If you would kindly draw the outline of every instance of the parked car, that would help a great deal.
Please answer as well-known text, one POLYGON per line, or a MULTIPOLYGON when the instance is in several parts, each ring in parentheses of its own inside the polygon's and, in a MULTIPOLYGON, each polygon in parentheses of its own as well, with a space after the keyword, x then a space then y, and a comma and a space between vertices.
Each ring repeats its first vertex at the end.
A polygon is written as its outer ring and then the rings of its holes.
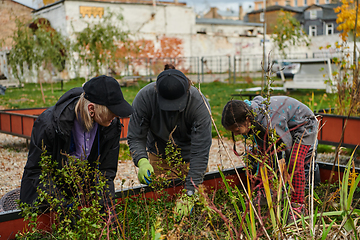
POLYGON ((276 73, 277 78, 281 78, 280 70, 282 69, 283 73, 285 78, 293 78, 294 76, 294 74, 298 73, 300 69, 300 63, 294 63, 287 61, 281 61, 281 68, 278 60, 274 60, 272 63, 272 72, 276 73))

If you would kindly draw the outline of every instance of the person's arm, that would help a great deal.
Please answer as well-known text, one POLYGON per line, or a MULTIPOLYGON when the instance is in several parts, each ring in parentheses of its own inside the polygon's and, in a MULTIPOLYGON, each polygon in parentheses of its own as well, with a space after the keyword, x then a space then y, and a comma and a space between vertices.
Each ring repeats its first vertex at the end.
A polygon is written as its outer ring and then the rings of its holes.
POLYGON ((47 156, 52 156, 54 159, 53 152, 53 145, 55 137, 55 132, 51 125, 52 125, 50 119, 51 115, 50 111, 45 111, 42 115, 41 114, 34 123, 32 131, 27 162, 24 169, 27 169, 34 173, 39 174, 41 173, 41 168, 39 164, 43 151, 45 150, 47 156))
MULTIPOLYGON (((209 157, 209 153, 212 142, 212 136, 211 131, 212 127, 211 118, 208 110, 203 101, 193 111, 195 116, 192 126, 191 133, 191 144, 190 167, 189 172, 186 178, 185 186, 186 190, 194 191, 195 187, 194 187, 193 183, 197 186, 203 182, 203 178, 205 174, 208 164, 209 157)), ((206 100, 209 110, 210 106, 206 100)))
POLYGON ((41 114, 34 123, 31 136, 27 161, 25 166, 21 184, 20 193, 20 200, 31 205, 38 195, 36 189, 39 183, 39 177, 41 174, 41 168, 39 164, 43 150, 42 146, 44 145, 46 147, 47 155, 52 155, 53 151, 52 143, 53 139, 48 139, 48 134, 56 134, 53 130, 48 127, 49 121, 47 121, 45 116, 49 112, 44 112, 42 116, 41 114))
POLYGON ((146 110, 151 108, 146 105, 151 103, 146 102, 142 95, 142 92, 140 91, 133 101, 133 105, 134 111, 130 118, 128 129, 127 139, 131 155, 133 159, 135 166, 138 166, 139 159, 146 158, 147 160, 148 156, 146 150, 147 136, 149 129, 149 121, 146 110))

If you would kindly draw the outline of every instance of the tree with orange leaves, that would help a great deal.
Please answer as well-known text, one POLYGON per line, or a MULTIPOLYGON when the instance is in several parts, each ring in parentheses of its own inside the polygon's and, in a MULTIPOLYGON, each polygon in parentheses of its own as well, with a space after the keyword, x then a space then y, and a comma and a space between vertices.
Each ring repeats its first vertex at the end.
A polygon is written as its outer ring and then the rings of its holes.
MULTIPOLYGON (((128 40, 126 44, 124 42, 121 47, 117 49, 116 55, 116 59, 125 63, 132 66, 133 73, 131 74, 137 75, 136 66, 143 66, 149 64, 152 71, 156 74, 162 71, 164 64, 169 63, 172 59, 177 58, 183 55, 183 40, 175 37, 169 37, 163 36, 158 39, 160 44, 158 48, 155 47, 154 41, 150 40, 141 39, 136 41, 128 40), (131 58, 131 62, 127 60, 131 58)), ((177 64, 179 64, 181 60, 177 59, 177 64)))

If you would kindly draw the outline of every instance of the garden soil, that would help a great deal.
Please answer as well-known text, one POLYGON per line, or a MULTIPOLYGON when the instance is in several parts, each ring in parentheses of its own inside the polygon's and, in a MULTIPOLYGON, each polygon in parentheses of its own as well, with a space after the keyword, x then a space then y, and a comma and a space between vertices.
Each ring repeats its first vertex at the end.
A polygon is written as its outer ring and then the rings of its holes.
MULTIPOLYGON (((28 143, 26 139, 6 134, 0 133, 0 171, 1 175, 0 180, 0 198, 9 191, 20 187, 23 170, 26 163, 28 150, 27 145, 28 143)), ((209 166, 209 171, 217 171, 219 166, 223 169, 231 168, 234 166, 242 166, 243 164, 241 157, 237 157, 232 150, 232 141, 224 140, 224 144, 232 160, 228 157, 226 152, 217 139, 213 139, 212 147, 210 151, 209 166)), ((115 189, 120 190, 124 188, 134 187, 140 185, 140 184, 137 178, 137 169, 128 155, 122 154, 118 164, 118 171, 115 180, 115 189)), ((237 148, 240 153, 243 149, 243 144, 239 141, 237 144, 237 148)), ((126 144, 126 140, 122 143, 126 144)))

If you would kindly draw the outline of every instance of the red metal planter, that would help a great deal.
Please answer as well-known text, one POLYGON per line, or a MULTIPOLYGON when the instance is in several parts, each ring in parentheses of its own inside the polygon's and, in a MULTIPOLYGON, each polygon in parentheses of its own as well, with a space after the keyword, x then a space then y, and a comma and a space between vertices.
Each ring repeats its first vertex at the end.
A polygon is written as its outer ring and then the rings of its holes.
MULTIPOLYGON (((34 108, 32 109, 22 109, 0 110, 0 132, 30 139, 31 137, 31 133, 33 125, 36 119, 41 113, 48 108, 34 108)), ((129 120, 129 116, 124 118, 120 118, 120 122, 122 123, 123 127, 121 133, 121 137, 120 135, 121 140, 125 140, 127 136, 129 120)))
POLYGON ((47 108, 38 108, 34 109, 27 109, 5 110, 0 110, 0 132, 30 139, 33 125, 38 115, 39 115, 47 108))
MULTIPOLYGON (((320 113, 321 118, 320 119, 320 126, 322 126, 319 132, 318 137, 319 143, 333 145, 338 145, 340 141, 343 128, 347 117, 345 116, 329 114, 324 114, 320 113)), ((360 117, 349 117, 345 130, 344 134, 344 138, 342 146, 349 147, 354 147, 360 144, 360 117)))
MULTIPOLYGON (((16 233, 23 231, 30 231, 27 228, 27 222, 24 221, 20 214, 20 210, 16 210, 8 212, 0 212, 0 239, 14 239, 16 233)), ((156 191, 152 188, 148 186, 137 186, 137 187, 126 189, 120 191, 116 191, 115 198, 119 201, 128 197, 136 197, 142 194, 146 198, 157 199, 162 196, 156 191)), ((220 189, 225 187, 224 183, 219 172, 210 172, 205 174, 203 185, 209 190, 220 189)), ((54 217, 50 212, 46 212, 38 218, 38 229, 49 230, 54 217)), ((164 189, 163 193, 166 192, 171 196, 179 193, 183 188, 183 182, 179 179, 177 179, 171 182, 170 182, 168 187, 164 189)), ((235 169, 229 169, 222 171, 228 181, 228 184, 233 187, 236 185, 240 185, 240 182, 237 176, 235 169)), ((241 179, 245 182, 245 173, 243 168, 236 168, 239 174, 241 179)))

